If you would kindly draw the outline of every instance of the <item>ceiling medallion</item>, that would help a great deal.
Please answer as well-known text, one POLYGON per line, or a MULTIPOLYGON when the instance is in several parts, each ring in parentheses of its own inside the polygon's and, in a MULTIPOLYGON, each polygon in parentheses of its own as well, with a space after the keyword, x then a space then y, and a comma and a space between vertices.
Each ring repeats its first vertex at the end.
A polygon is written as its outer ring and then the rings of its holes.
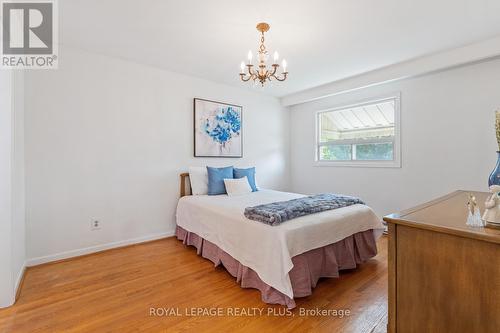
POLYGON ((272 81, 273 78, 279 81, 283 81, 287 79, 288 72, 287 71, 287 63, 285 59, 283 59, 282 64, 283 70, 281 74, 277 74, 277 71, 280 66, 278 63, 279 56, 278 52, 274 52, 273 63, 270 68, 267 67, 266 62, 268 58, 268 52, 264 44, 264 33, 268 31, 270 28, 269 24, 265 23, 259 23, 256 27, 259 32, 261 32, 260 44, 258 52, 258 69, 254 69, 252 62, 253 55, 251 51, 248 52, 248 61, 246 65, 243 61, 241 64, 241 68, 240 77, 242 81, 246 82, 251 79, 255 82, 258 80, 263 87, 266 81, 272 81), (244 71, 246 66, 246 72, 244 71))

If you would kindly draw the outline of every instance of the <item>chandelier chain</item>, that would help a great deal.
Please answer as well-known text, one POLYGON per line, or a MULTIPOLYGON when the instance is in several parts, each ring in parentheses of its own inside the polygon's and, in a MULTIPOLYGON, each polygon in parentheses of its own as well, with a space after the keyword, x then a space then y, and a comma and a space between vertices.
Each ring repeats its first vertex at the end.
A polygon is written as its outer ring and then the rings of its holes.
POLYGON ((259 46, 260 52, 258 53, 263 53, 263 54, 267 53, 264 43, 265 42, 264 33, 265 32, 262 32, 261 41, 260 48, 259 46))

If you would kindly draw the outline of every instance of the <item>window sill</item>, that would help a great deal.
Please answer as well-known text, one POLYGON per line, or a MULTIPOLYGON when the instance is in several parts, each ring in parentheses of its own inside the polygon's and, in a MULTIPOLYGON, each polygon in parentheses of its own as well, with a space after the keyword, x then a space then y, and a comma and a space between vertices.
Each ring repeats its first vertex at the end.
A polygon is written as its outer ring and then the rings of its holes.
POLYGON ((315 161, 313 166, 318 167, 350 167, 371 168, 401 168, 401 161, 315 161))

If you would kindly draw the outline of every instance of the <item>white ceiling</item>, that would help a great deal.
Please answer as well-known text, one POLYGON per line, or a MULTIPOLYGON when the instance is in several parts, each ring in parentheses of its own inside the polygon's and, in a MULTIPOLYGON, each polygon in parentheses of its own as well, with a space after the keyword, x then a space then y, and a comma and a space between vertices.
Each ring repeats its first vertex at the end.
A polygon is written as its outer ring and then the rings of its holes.
POLYGON ((500 34, 500 0, 310 0, 306 1, 264 0, 245 1, 229 0, 61 0, 59 4, 60 37, 62 44, 89 51, 121 58, 240 87, 246 87, 277 96, 281 96, 424 55, 482 40, 500 34), (239 81, 239 66, 250 48, 256 53, 259 37, 254 25, 264 20, 272 26, 266 37, 266 44, 271 53, 276 50, 288 60, 289 79, 282 83, 274 83, 263 88, 239 81))

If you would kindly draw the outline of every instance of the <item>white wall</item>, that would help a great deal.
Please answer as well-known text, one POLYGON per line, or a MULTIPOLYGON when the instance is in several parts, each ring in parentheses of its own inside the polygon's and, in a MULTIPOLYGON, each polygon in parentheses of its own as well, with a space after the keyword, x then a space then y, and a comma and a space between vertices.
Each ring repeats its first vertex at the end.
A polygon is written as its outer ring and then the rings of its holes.
POLYGON ((12 199, 11 195, 12 183, 12 113, 12 78, 11 80, 12 72, 3 70, 5 71, 0 71, 0 308, 11 305, 14 301, 13 275, 12 272, 12 199))
POLYGON ((179 194, 179 173, 185 172, 190 165, 222 165, 257 166, 259 184, 264 187, 286 190, 289 183, 289 112, 282 107, 277 99, 253 92, 113 58, 82 52, 78 50, 61 47, 59 69, 51 71, 32 71, 26 77, 26 161, 27 249, 31 264, 101 249, 106 244, 134 239, 146 239, 174 233, 175 209, 179 194), (193 97, 229 102, 243 106, 243 159, 206 159, 193 157, 193 97), (101 220, 102 230, 90 231, 90 224, 93 219, 101 220))
POLYGON ((0 73, 0 308, 11 305, 14 301, 16 291, 24 269, 25 261, 24 177, 24 112, 23 107, 24 93, 23 73, 3 70, 0 73))
POLYGON ((25 268, 26 252, 26 236, 25 205, 25 148, 24 139, 25 135, 24 130, 24 71, 15 71, 12 80, 12 84, 13 90, 12 99, 12 127, 13 131, 12 136, 12 161, 13 165, 12 170, 12 260, 15 290, 18 288, 25 268))
POLYGON ((487 191, 488 175, 495 166, 497 149, 494 128, 494 111, 500 107, 500 59, 425 76, 363 89, 291 107, 291 178, 293 191, 306 193, 337 192, 361 196, 380 215, 410 207, 457 189, 465 189, 487 191), (375 168, 319 167, 313 166, 315 128, 314 112, 318 110, 350 103, 397 91, 401 92, 402 138, 402 168, 375 168))

